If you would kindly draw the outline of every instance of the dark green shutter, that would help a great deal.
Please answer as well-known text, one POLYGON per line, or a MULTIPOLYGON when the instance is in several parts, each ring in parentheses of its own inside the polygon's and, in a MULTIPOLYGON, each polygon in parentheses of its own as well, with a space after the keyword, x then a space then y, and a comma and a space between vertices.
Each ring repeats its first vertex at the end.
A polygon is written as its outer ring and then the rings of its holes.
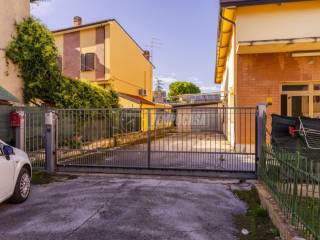
POLYGON ((91 71, 95 69, 94 62, 95 64, 95 54, 93 53, 87 53, 85 56, 86 67, 86 71, 91 71))
POLYGON ((85 54, 81 54, 81 71, 86 71, 86 60, 85 62, 86 59, 85 54))

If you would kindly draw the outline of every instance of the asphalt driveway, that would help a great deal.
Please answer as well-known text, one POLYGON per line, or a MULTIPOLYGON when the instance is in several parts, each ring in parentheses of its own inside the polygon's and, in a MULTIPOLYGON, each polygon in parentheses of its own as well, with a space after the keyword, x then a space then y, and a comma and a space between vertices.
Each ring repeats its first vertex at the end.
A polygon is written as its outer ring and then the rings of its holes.
POLYGON ((229 189, 229 184, 206 179, 155 177, 99 176, 82 176, 73 180, 34 187, 29 200, 23 204, 19 205, 4 204, 0 205, 0 240, 6 240, 67 239, 91 239, 130 240, 135 239, 140 240, 165 239, 176 240, 180 239, 187 240, 229 240, 234 239, 235 229, 232 222, 232 214, 245 213, 245 204, 236 198, 229 189))

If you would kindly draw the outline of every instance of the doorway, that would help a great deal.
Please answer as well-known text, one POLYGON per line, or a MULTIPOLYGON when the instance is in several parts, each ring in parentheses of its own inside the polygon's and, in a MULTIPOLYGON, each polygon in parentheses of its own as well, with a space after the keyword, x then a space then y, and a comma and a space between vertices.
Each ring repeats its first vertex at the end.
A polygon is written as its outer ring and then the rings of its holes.
POLYGON ((285 84, 281 86, 281 115, 286 116, 298 117, 300 116, 316 118, 320 118, 320 84, 310 83, 302 83, 300 84, 285 84))

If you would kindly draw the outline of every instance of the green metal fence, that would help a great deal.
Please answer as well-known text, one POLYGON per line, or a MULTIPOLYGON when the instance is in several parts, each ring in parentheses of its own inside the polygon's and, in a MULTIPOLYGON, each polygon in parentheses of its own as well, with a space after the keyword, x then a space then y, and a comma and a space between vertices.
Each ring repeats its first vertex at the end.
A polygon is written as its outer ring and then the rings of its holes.
POLYGON ((295 153, 290 152, 285 149, 279 149, 269 146, 264 146, 259 164, 258 174, 260 180, 264 182, 280 207, 286 216, 297 229, 303 233, 306 239, 320 240, 320 176, 314 170, 314 166, 316 163, 302 155, 299 152, 295 153))
POLYGON ((13 107, 7 106, 0 106, 0 139, 10 144, 13 144, 14 142, 14 132, 10 124, 10 114, 14 109, 13 107))

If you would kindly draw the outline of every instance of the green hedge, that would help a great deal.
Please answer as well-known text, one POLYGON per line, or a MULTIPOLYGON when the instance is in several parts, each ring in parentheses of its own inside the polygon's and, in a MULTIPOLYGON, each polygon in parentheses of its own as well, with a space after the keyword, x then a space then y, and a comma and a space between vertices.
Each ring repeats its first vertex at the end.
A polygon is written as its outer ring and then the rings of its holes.
POLYGON ((77 81, 64 77, 63 85, 61 94, 61 98, 59 102, 57 102, 56 107, 65 108, 101 108, 99 107, 115 108, 119 107, 118 99, 118 95, 115 91, 111 90, 107 91, 99 86, 84 80, 77 80, 77 81))
POLYGON ((75 80, 62 76, 57 63, 58 55, 58 51, 52 34, 47 27, 34 18, 30 17, 16 25, 17 32, 9 46, 6 50, 6 56, 15 64, 19 66, 22 78, 24 81, 24 97, 25 103, 34 102, 39 99, 51 106, 55 107, 72 108, 87 108, 118 107, 118 95, 112 90, 109 91, 88 82, 75 80))

